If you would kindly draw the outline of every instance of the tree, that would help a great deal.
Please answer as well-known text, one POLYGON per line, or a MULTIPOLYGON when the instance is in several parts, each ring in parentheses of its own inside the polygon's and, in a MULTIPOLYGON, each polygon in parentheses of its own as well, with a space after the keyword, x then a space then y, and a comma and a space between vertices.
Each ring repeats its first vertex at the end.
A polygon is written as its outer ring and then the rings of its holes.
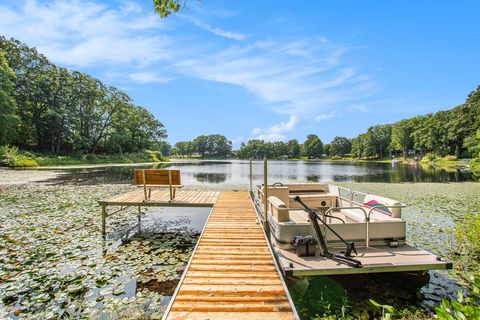
POLYGON ((18 124, 18 118, 16 115, 16 102, 12 96, 13 88, 13 84, 12 80, 15 78, 15 74, 9 65, 4 51, 0 50, 0 145, 7 144, 13 141, 16 133, 16 128, 18 124))
POLYGON ((186 141, 178 141, 174 146, 172 150, 172 154, 181 155, 191 156, 193 154, 194 150, 192 142, 186 141))
POLYGON ((352 139, 351 142, 352 145, 351 150, 352 155, 357 158, 361 158, 364 156, 365 146, 365 138, 366 134, 361 134, 357 137, 352 139))
POLYGON ((288 149, 287 153, 289 157, 293 158, 297 158, 300 156, 301 150, 300 146, 297 140, 295 139, 291 139, 293 140, 289 140, 287 144, 288 144, 288 149))
POLYGON ((369 157, 378 157, 382 158, 386 155, 391 139, 391 125, 378 125, 368 128, 366 133, 364 141, 364 156, 369 157))
POLYGON ((114 87, 107 86, 100 81, 87 75, 59 67, 49 62, 47 58, 35 50, 16 40, 0 37, 0 123, 0 142, 13 144, 19 147, 55 154, 71 152, 88 153, 105 152, 110 153, 135 152, 150 148, 155 148, 159 142, 166 138, 166 132, 162 123, 143 107, 133 105, 132 100, 127 94, 114 87), (9 137, 4 133, 9 133, 9 137))
POLYGON ((186 0, 153 0, 154 8, 156 12, 161 16, 159 17, 165 18, 171 15, 171 14, 179 12, 181 8, 185 6, 186 0))
POLYGON ((324 153, 328 158, 331 154, 330 149, 331 151, 331 145, 329 144, 324 144, 324 153))
POLYGON ((411 135, 412 129, 408 120, 404 120, 394 124, 392 127, 391 141, 390 148, 392 150, 401 150, 403 154, 403 157, 406 157, 408 149, 412 147, 413 143, 411 135))
POLYGON ((167 141, 163 140, 162 140, 158 142, 158 148, 160 152, 161 152, 163 156, 169 156, 172 149, 172 146, 167 141))
POLYGON ((323 153, 323 144, 319 137, 313 134, 309 134, 311 135, 308 135, 306 140, 303 145, 303 149, 302 151, 303 155, 308 157, 309 158, 321 157, 323 153))
POLYGON ((330 145, 330 154, 334 156, 344 156, 347 154, 351 153, 352 145, 349 139, 348 138, 336 136, 332 141, 330 145))

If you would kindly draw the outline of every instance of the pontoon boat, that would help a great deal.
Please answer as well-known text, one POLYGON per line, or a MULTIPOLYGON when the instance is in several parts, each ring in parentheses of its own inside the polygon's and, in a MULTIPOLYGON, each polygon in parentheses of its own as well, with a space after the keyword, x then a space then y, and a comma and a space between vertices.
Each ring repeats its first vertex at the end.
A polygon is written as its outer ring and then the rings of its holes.
POLYGON ((395 200, 372 194, 367 194, 328 184, 315 183, 295 184, 276 183, 268 186, 266 200, 264 185, 257 185, 251 194, 260 220, 264 224, 266 232, 280 268, 287 276, 303 276, 390 272, 423 272, 433 269, 452 269, 452 263, 406 242, 406 222, 402 217, 402 209, 406 206, 395 200), (266 206, 267 220, 264 220, 266 206))

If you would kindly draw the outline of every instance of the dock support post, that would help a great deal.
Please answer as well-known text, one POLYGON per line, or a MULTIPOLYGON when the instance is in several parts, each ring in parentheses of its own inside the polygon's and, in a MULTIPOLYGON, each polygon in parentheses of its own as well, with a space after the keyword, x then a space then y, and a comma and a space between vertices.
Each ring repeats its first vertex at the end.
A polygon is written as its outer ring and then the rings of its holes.
POLYGON ((264 161, 264 219, 263 223, 265 232, 268 237, 270 236, 268 221, 268 180, 267 175, 268 177, 267 166, 267 159, 265 156, 264 161))
POLYGON ((138 232, 141 232, 141 206, 138 206, 138 232))
POLYGON ((252 173, 252 158, 250 158, 249 162, 250 178, 250 192, 253 192, 252 181, 253 178, 252 173))
POLYGON ((106 207, 104 206, 102 206, 102 235, 105 236, 106 234, 106 215, 107 217, 106 211, 106 207))

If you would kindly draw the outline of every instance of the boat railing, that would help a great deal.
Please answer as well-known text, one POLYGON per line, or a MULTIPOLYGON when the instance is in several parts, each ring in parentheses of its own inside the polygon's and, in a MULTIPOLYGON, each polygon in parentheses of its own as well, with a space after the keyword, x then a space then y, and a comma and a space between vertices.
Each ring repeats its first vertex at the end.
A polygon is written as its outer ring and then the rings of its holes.
POLYGON ((350 205, 351 206, 357 205, 361 205, 361 204, 355 201, 355 196, 361 196, 365 197, 368 195, 365 193, 361 192, 342 187, 337 187, 339 191, 337 197, 341 200, 348 202, 350 205), (345 191, 347 193, 345 197, 341 195, 341 191, 345 191))
POLYGON ((369 207, 368 213, 365 209, 365 207, 358 206, 340 207, 334 207, 330 208, 326 211, 325 211, 324 215, 328 215, 330 213, 336 211, 340 211, 344 209, 347 210, 355 209, 353 210, 359 210, 363 212, 365 216, 365 246, 369 248, 370 236, 370 217, 372 212, 376 209, 382 209, 387 208, 385 209, 398 208, 403 208, 407 206, 405 204, 401 204, 399 205, 385 205, 377 206, 370 208, 369 207))

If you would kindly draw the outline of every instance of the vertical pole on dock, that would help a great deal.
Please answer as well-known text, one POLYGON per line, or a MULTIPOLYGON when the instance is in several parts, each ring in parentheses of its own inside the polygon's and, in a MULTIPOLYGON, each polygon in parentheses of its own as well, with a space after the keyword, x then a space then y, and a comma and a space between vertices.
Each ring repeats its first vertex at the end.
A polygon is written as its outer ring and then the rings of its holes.
POLYGON ((249 161, 250 177, 250 192, 253 192, 252 181, 253 177, 252 174, 252 159, 251 157, 249 161))
POLYGON ((266 231, 267 236, 269 236, 268 214, 268 180, 267 175, 268 177, 267 166, 267 159, 265 156, 264 161, 264 210, 264 222, 263 220, 264 227, 265 233, 266 231))

